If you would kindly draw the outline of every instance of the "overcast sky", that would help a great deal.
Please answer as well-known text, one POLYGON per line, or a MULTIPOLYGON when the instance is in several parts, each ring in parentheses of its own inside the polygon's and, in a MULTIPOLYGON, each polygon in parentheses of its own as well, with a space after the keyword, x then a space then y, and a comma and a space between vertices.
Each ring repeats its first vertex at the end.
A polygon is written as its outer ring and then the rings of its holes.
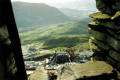
POLYGON ((45 3, 52 6, 62 8, 66 8, 79 9, 86 9, 93 10, 94 9, 95 11, 96 7, 95 4, 95 0, 11 0, 12 2, 15 1, 21 1, 33 3, 45 3))
MULTIPOLYGON (((14 1, 21 1, 34 3, 65 3, 68 2, 66 3, 77 1, 75 0, 11 0, 14 1)), ((91 1, 93 0, 76 0, 79 1, 84 2, 91 1)))

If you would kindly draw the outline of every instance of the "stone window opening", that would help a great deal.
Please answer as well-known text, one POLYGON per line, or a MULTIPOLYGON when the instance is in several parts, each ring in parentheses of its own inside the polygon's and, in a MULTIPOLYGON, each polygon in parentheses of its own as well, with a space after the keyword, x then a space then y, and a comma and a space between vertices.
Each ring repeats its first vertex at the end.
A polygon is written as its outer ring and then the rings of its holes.
MULTIPOLYGON (((70 80, 68 79, 77 80, 119 80, 119 72, 120 68, 119 61, 119 37, 119 22, 118 24, 119 18, 119 1, 117 0, 110 0, 111 4, 108 4, 107 6, 108 1, 106 0, 104 1, 100 0, 96 0, 97 8, 102 12, 91 14, 90 16, 94 21, 93 23, 89 23, 89 28, 88 28, 90 36, 91 36, 89 41, 91 49, 94 53, 93 60, 92 62, 78 65, 67 65, 60 68, 59 67, 57 79, 60 80, 70 80), (97 76, 88 76, 89 72, 89 68, 91 72, 95 69, 97 72, 98 70, 97 76), (103 28, 104 27, 107 32, 103 33, 101 27, 103 28), (101 69, 105 71, 105 73, 101 74, 98 73, 101 72, 101 69), (80 68, 82 69, 77 71, 74 69, 78 69, 80 68), (63 75, 66 74, 67 74, 67 76, 63 75), (100 49, 104 47, 104 49, 100 49), (84 73, 84 70, 85 71, 87 72, 84 73), (110 65, 106 64, 109 63, 110 65), (116 70, 113 69, 115 68, 116 70), (80 71, 81 71, 83 72, 79 72, 80 71)), ((0 2, 0 30, 1 30, 0 37, 0 53, 5 55, 0 56, 3 57, 0 59, 1 71, 0 79, 3 80, 27 80, 27 76, 25 70, 25 69, 21 48, 20 42, 17 29, 12 10, 11 2, 9 0, 5 0, 0 2), (9 35, 5 37, 3 36, 5 35, 1 35, 2 33, 5 34, 9 35), (2 38, 5 39, 5 42, 1 43, 2 42, 2 38), (1 32, 4 30, 6 32, 1 32), (8 55, 6 57, 6 54, 10 54, 8 55), (12 63, 12 64, 9 63, 13 62, 12 63), (7 64, 7 68, 6 66, 7 64)), ((45 73, 49 73, 41 67, 41 68, 36 71, 37 72, 42 71, 45 73)), ((35 78, 35 77, 31 77, 30 75, 29 80, 31 80, 35 78)), ((44 80, 48 78, 46 74, 46 77, 44 77, 44 80)), ((52 75, 54 76, 54 79, 56 79, 56 75, 52 75)), ((43 74, 38 74, 41 75, 43 74)), ((35 76, 38 77, 37 75, 35 76)))
MULTIPOLYGON (((60 28, 59 32, 57 33, 53 28, 48 31, 48 32, 53 29, 53 32, 49 33, 52 34, 46 37, 46 35, 41 37, 42 36, 37 36, 43 33, 45 32, 37 33, 42 29, 37 29, 37 31, 35 33, 34 30, 36 30, 36 26, 29 27, 29 26, 34 25, 39 22, 40 23, 39 19, 41 19, 45 19, 47 22, 47 18, 46 20, 45 17, 43 14, 43 13, 45 14, 49 12, 50 13, 51 11, 50 5, 43 4, 39 3, 35 3, 19 2, 13 2, 12 5, 15 18, 19 34, 21 41, 24 61, 25 63, 26 70, 28 74, 28 76, 36 70, 36 67, 43 65, 45 68, 49 68, 53 69, 60 66, 60 65, 67 64, 82 63, 89 62, 92 52, 89 51, 88 40, 88 32, 87 30, 88 26, 88 22, 90 21, 88 17, 88 13, 93 12, 96 10, 88 11, 90 10, 85 10, 79 11, 81 10, 72 9, 74 10, 70 9, 70 10, 75 11, 73 10, 77 11, 75 13, 73 12, 72 16, 71 16, 64 12, 65 9, 61 10, 58 8, 53 7, 56 9, 60 12, 60 11, 74 20, 71 21, 69 22, 64 21, 60 23, 57 24, 57 28, 60 28), (47 47, 51 49, 53 46, 53 52, 51 52, 55 54, 46 54, 41 56, 39 53, 41 54, 45 52, 49 52, 50 50, 46 48, 46 45, 50 45, 48 44, 52 45, 47 47), (42 45, 40 41, 43 39, 45 41, 43 45, 45 45, 45 48, 41 48, 38 46, 42 45), (71 27, 66 31, 63 34, 62 31, 65 29, 60 30, 62 29, 61 28, 65 27, 68 28, 69 25, 71 27), (55 42, 60 42, 58 43, 54 43, 58 45, 59 46, 55 46, 49 43, 53 43, 55 42), (79 28, 83 26, 85 26, 85 30, 79 29, 79 28), (58 38, 54 37, 55 35, 55 31, 58 35, 59 33, 58 38), (41 17, 42 14, 44 16, 44 17, 42 18, 41 17), (35 43, 32 42, 35 41, 39 41, 35 43), (25 25, 25 29, 21 29, 24 27, 25 25), (42 5, 43 9, 41 9, 41 7, 42 5), (50 9, 48 11, 47 7, 48 8, 50 9), (45 9, 43 8, 47 9, 47 10, 43 10, 45 9), (36 14, 34 15, 30 15, 32 14, 36 14), (41 5, 40 8, 39 5, 41 5), (46 39, 47 37, 48 41, 46 39), (27 5, 27 10, 26 8, 27 5), (35 16, 36 15, 37 15, 37 17, 35 16), (87 24, 82 24, 85 23, 87 24), (84 52, 85 54, 82 53, 84 52), (41 62, 44 61, 43 63, 41 62), (72 28, 71 26, 72 24, 72 28), (75 29, 74 27, 75 25, 75 29), (59 37, 60 35, 60 39, 59 37), (21 12, 22 11, 24 12, 21 12), (82 12, 82 15, 81 13, 82 12), (84 18, 81 18, 82 17, 84 18), (24 19, 21 19, 22 18, 24 19), (81 19, 83 20, 80 20, 81 19), (78 21, 79 20, 81 21, 78 21), (61 30, 61 33, 60 31, 61 30), (35 38, 37 39, 34 39, 35 38), (50 67, 51 66, 53 67, 50 67)), ((53 13, 55 15, 50 15, 54 17, 56 16, 58 20, 62 18, 63 19, 61 20, 66 19, 62 17, 62 15, 60 16, 53 13)), ((51 23, 52 19, 52 17, 50 21, 51 23)), ((52 8, 53 12, 55 11, 52 8)), ((37 28, 40 27, 42 26, 38 26, 37 28)), ((46 15, 46 16, 51 17, 47 15, 46 15)), ((82 8, 84 9, 86 7, 82 8)), ((69 10, 68 8, 68 12, 69 12, 69 10)), ((54 26, 55 25, 51 26, 54 27, 54 26)), ((66 17, 65 15, 64 17, 66 17)), ((47 24, 46 22, 45 24, 47 24)), ((43 30, 44 32, 44 29, 43 30)))

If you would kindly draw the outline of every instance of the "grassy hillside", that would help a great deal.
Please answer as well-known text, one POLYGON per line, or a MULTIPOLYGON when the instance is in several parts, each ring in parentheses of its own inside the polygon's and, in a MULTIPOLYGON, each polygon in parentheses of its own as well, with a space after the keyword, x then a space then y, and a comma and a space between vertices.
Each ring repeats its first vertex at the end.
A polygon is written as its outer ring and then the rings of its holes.
POLYGON ((23 45, 27 44, 36 43, 43 43, 43 44, 42 48, 46 49, 63 48, 61 49, 66 48, 68 48, 81 45, 86 46, 84 47, 88 48, 88 37, 87 28, 87 24, 89 21, 90 20, 86 19, 85 20, 74 22, 63 23, 55 25, 39 28, 35 30, 27 31, 29 32, 20 33, 21 40, 23 45))
POLYGON ((89 10, 80 10, 67 8, 57 8, 66 15, 68 16, 73 20, 80 20, 86 18, 88 18, 88 15, 93 12, 95 11, 89 10))
MULTIPOLYGON (((76 46, 80 44, 86 43, 88 42, 88 35, 82 34, 78 35, 67 35, 59 36, 51 38, 49 38, 49 39, 44 42, 46 43, 44 43, 42 48, 45 49, 53 49, 56 48, 54 49, 58 48, 62 48, 60 49, 66 48, 70 48, 76 46)), ((87 46, 86 48, 88 48, 87 46)), ((85 45, 86 45, 87 44, 85 44, 85 45)))

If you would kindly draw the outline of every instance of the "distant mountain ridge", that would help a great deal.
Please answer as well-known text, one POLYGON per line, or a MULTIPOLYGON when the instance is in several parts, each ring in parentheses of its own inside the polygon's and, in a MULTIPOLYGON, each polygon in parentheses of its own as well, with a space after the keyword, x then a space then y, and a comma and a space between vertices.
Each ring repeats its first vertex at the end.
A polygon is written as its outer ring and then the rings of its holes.
POLYGON ((59 8, 60 11, 64 13, 64 14, 68 16, 74 20, 79 20, 83 19, 88 18, 88 16, 91 12, 95 12, 91 10, 80 10, 67 8, 59 8))
MULTIPOLYGON (((95 0, 67 0, 61 1, 63 0, 48 0, 52 2, 51 3, 47 3, 46 1, 47 4, 54 6, 58 8, 66 8, 80 10, 88 10, 97 11, 96 7, 96 3, 95 0)), ((46 0, 44 0, 45 3, 46 0)))
POLYGON ((13 2, 12 5, 13 5, 14 13, 16 21, 18 27, 31 27, 43 25, 47 25, 52 24, 61 23, 65 22, 70 21, 70 18, 56 8, 54 7, 52 7, 46 4, 42 3, 34 3, 18 2, 13 2))

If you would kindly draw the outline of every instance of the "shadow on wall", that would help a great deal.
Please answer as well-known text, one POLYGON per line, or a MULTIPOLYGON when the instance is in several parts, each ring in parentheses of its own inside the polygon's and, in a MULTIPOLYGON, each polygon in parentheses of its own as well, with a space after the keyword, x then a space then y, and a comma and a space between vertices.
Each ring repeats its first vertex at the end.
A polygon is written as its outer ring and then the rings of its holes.
POLYGON ((0 60, 0 80, 27 80, 27 78, 24 64, 22 54, 20 42, 17 29, 15 22, 13 13, 11 4, 10 0, 1 0, 0 3, 0 55, 1 53, 0 60))

